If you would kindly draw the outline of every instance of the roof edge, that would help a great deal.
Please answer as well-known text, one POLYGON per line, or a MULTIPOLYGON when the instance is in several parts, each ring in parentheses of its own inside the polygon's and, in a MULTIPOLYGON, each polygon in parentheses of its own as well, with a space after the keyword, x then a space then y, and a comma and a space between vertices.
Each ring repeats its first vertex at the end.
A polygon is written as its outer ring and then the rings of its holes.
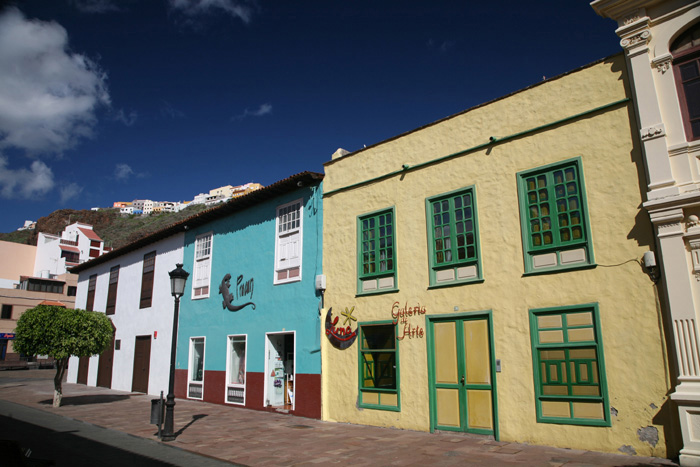
POLYGON ((454 114, 448 116, 397 135, 351 152, 335 159, 331 159, 323 164, 324 168, 333 164, 339 161, 343 161, 355 155, 401 138, 460 116, 475 110, 505 99, 550 82, 560 79, 569 75, 604 62, 612 58, 623 54, 623 50, 587 64, 539 82, 533 84, 483 103, 474 106, 454 114))

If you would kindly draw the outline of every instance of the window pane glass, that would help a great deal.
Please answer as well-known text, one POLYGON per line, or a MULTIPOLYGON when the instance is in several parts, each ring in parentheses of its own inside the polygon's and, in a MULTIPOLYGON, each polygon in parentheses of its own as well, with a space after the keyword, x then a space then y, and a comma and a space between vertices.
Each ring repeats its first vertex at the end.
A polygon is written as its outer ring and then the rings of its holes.
POLYGON ((236 336, 228 338, 231 340, 230 344, 229 377, 228 384, 245 384, 245 364, 246 342, 246 338, 242 336, 236 336))
POLYGON ((679 67, 680 72, 682 81, 687 81, 691 79, 695 78, 699 76, 697 63, 694 60, 693 62, 687 63, 680 66, 679 67))
POLYGON ((689 116, 691 119, 700 118, 700 79, 697 79, 684 85, 685 93, 688 109, 689 116))
POLYGON ((363 348, 371 350, 380 349, 395 349, 395 340, 394 325, 371 325, 362 327, 363 337, 363 348))
POLYGON ((191 381, 199 382, 203 382, 203 373, 204 351, 204 339, 191 339, 192 347, 190 367, 191 375, 191 381))
POLYGON ((362 376, 361 387, 368 388, 397 389, 396 370, 395 329, 394 325, 369 325, 361 327, 362 339, 361 359, 362 371, 362 376))

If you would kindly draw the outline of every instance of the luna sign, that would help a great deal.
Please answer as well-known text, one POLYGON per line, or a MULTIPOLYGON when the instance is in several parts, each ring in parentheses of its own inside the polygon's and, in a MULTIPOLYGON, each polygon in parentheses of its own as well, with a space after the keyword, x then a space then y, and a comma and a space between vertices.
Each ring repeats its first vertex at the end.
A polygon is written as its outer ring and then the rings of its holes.
POLYGON ((243 275, 238 275, 236 283, 234 293, 231 293, 229 289, 231 285, 230 282, 231 278, 231 274, 226 274, 221 283, 219 289, 219 294, 223 295, 223 300, 222 304, 224 309, 227 309, 232 312, 236 312, 249 305, 254 309, 256 308, 254 303, 251 301, 238 305, 234 305, 234 300, 247 299, 252 299, 254 286, 254 279, 252 278, 245 280, 243 275))
POLYGON ((342 325, 338 325, 340 319, 339 315, 333 318, 332 313, 332 306, 327 312, 325 324, 325 332, 327 337, 332 345, 339 350, 343 350, 351 346, 357 338, 357 326, 354 330, 350 327, 351 321, 358 321, 352 314, 355 308, 354 306, 349 309, 346 307, 344 312, 340 313, 345 319, 342 325))

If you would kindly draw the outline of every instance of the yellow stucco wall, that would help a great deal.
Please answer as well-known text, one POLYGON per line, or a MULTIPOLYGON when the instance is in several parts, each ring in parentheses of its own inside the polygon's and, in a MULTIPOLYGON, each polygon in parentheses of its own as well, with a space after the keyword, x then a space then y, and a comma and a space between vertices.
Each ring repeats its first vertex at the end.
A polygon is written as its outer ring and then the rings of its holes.
MULTIPOLYGON (((615 452, 627 445, 641 455, 667 456, 665 433, 674 428, 664 417, 670 385, 666 363, 666 350, 654 286, 637 262, 654 244, 648 217, 641 209, 644 171, 638 143, 633 139, 634 127, 632 104, 628 102, 569 122, 397 176, 324 196, 324 272, 328 277, 325 308, 333 307, 335 315, 354 305, 354 316, 361 322, 391 319, 392 303, 426 306, 427 316, 492 310, 495 356, 502 361, 502 372, 497 374, 498 423, 502 440, 615 452), (537 423, 528 309, 598 303, 610 406, 615 409, 611 428, 537 423), (596 268, 524 277, 523 255, 516 173, 576 157, 582 160, 596 268), (428 290, 429 276, 425 198, 475 185, 484 282, 428 290), (398 291, 374 296, 357 296, 357 216, 389 207, 395 207, 398 291), (639 438, 637 430, 652 426, 658 430, 659 441, 655 447, 639 438)), ((624 58, 620 55, 328 163, 323 187, 326 193, 412 165, 445 156, 487 142, 490 136, 510 135, 627 98, 624 58)), ((345 350, 336 350, 322 337, 323 418, 327 420, 430 431, 427 348, 426 338, 406 339, 399 343, 401 412, 358 408, 358 343, 345 350)), ((426 330, 425 315, 409 319, 426 330)))

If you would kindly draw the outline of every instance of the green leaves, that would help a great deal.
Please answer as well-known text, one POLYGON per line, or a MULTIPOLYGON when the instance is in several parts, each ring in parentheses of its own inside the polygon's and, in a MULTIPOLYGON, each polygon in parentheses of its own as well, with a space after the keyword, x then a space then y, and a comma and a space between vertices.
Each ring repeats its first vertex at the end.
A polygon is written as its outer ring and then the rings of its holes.
POLYGON ((13 343, 15 350, 26 355, 47 355, 57 359, 67 358, 72 355, 80 357, 99 354, 110 344, 113 331, 111 321, 103 313, 53 306, 40 305, 26 311, 18 320, 15 332, 16 336, 13 343))

